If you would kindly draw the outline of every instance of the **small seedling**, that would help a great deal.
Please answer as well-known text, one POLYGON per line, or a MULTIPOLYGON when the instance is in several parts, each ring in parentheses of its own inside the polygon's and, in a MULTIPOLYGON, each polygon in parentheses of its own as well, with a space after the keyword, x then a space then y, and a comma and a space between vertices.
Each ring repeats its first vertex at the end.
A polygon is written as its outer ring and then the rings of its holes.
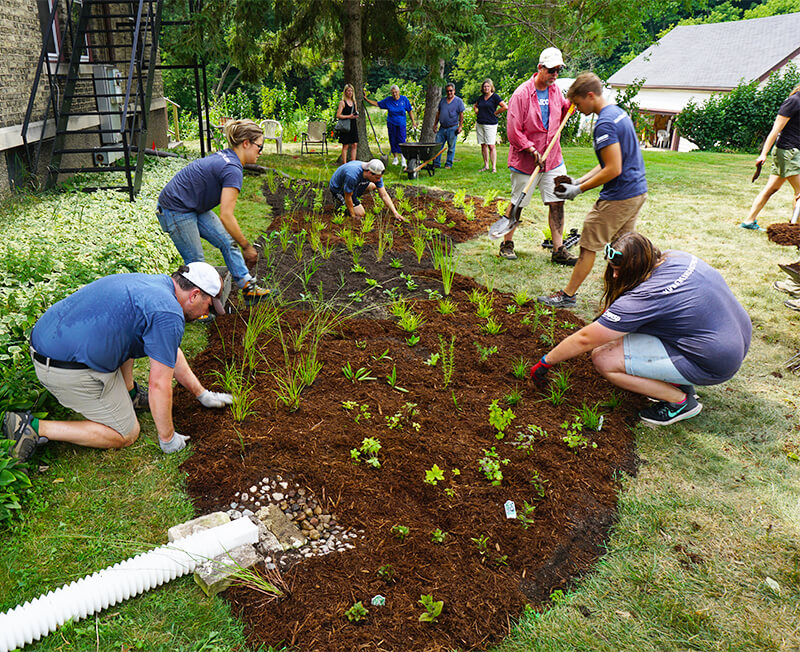
POLYGON ((406 342, 409 347, 413 347, 417 344, 418 344, 420 340, 420 336, 415 333, 406 338, 406 342))
POLYGON ((361 461, 376 469, 382 467, 377 455, 381 448, 379 440, 375 438, 368 437, 363 439, 362 443, 360 448, 354 448, 350 450, 351 458, 355 464, 361 461))
POLYGON ((520 307, 524 305, 530 301, 530 298, 525 290, 522 290, 515 293, 514 298, 515 303, 520 307))
POLYGON ((431 469, 425 471, 425 478, 424 482, 431 485, 436 486, 438 482, 444 480, 444 473, 442 469, 436 464, 434 464, 431 469))
POLYGON ((445 298, 438 302, 437 310, 443 315, 447 315, 452 314, 456 311, 457 307, 454 301, 449 298, 445 298))
POLYGON ((486 558, 488 551, 489 535, 482 535, 476 538, 471 538, 471 541, 475 543, 478 553, 482 559, 482 560, 486 558))
POLYGON ((485 347, 477 342, 473 342, 476 347, 479 357, 479 362, 482 363, 486 362, 490 356, 498 352, 498 347, 494 345, 490 347, 485 347))
POLYGON ((438 290, 434 289, 427 288, 424 290, 429 300, 438 300, 442 298, 441 294, 438 290))
POLYGON ((580 420, 587 429, 597 431, 599 430, 602 424, 603 416, 599 410, 599 402, 591 406, 588 405, 584 402, 581 407, 577 409, 576 420, 580 420))
POLYGON ((519 306, 515 304, 509 304, 506 308, 506 312, 513 315, 514 314, 519 310, 519 306))
POLYGON ((419 603, 427 610, 418 617, 421 622, 426 622, 435 623, 442 611, 443 605, 443 601, 435 601, 432 595, 420 595, 419 603))
POLYGON ((549 435, 546 431, 539 426, 534 424, 528 424, 526 427, 526 431, 518 432, 518 435, 514 445, 518 450, 524 450, 529 454, 530 454, 537 439, 543 439, 548 437, 549 435))
POLYGON ((408 527, 403 525, 393 525, 390 531, 393 536, 400 541, 404 541, 408 536, 410 531, 408 527))
POLYGON ((506 404, 511 407, 518 405, 522 399, 522 393, 516 387, 508 393, 504 398, 506 404))
POLYGON ((378 356, 371 356, 372 358, 375 362, 379 362, 383 360, 392 360, 391 356, 389 354, 389 349, 387 348, 383 353, 378 356))
POLYGON ((612 410, 620 406, 623 402, 623 398, 621 394, 615 391, 612 391, 609 397, 604 401, 600 403, 600 407, 605 407, 612 410))
POLYGON ((406 402, 404 406, 393 415, 385 417, 388 429, 401 430, 406 423, 410 423, 412 427, 418 432, 421 427, 419 423, 413 421, 413 417, 419 414, 416 403, 406 402))
POLYGON ((387 584, 392 584, 395 580, 395 570, 391 564, 387 564, 380 567, 377 571, 377 576, 387 584))
MULTIPOLYGON (((454 347, 456 339, 455 335, 452 334, 449 346, 445 344, 444 337, 440 334, 438 335, 439 341, 441 358, 442 362, 443 378, 445 389, 450 384, 454 370, 454 347)), ((453 392, 454 401, 455 403, 455 395, 453 392)))
POLYGON ((350 622, 359 622, 363 620, 367 617, 368 613, 368 609, 364 607, 361 601, 357 601, 347 610, 345 611, 345 615, 350 622))
POLYGON ((528 530, 527 529, 533 525, 533 514, 535 510, 536 506, 524 501, 522 509, 518 513, 517 517, 524 529, 528 530))
POLYGON ((448 533, 438 528, 431 532, 431 541, 436 544, 443 544, 446 538, 448 533))
POLYGON ((496 398, 489 406, 489 423, 496 429, 496 439, 503 439, 505 435, 505 431, 512 421, 516 417, 511 408, 504 410, 499 406, 499 402, 496 398))
POLYGON ((354 264, 351 268, 350 272, 355 273, 366 273, 367 270, 361 265, 359 264, 354 264))
POLYGON ((428 366, 435 367, 438 363, 441 357, 441 353, 431 353, 429 357, 425 362, 428 366))
POLYGON ((363 367, 353 371, 349 361, 342 368, 342 372, 345 377, 353 383, 367 381, 376 380, 376 377, 369 376, 370 370, 363 367))
POLYGON ((397 269, 399 269, 403 267, 403 263, 401 259, 397 258, 392 258, 391 262, 390 263, 390 267, 397 269))
POLYGON ((493 486, 497 486, 501 485, 503 477, 501 466, 507 465, 510 461, 509 459, 500 459, 494 447, 488 450, 483 450, 484 456, 477 461, 480 469, 484 474, 487 480, 489 480, 493 486))
POLYGON ((397 385, 397 374, 396 365, 393 365, 392 371, 386 376, 387 383, 395 390, 405 393, 408 393, 408 390, 404 388, 397 385))
POLYGON ((367 344, 367 340, 354 340, 354 343, 357 349, 363 350, 366 349, 367 344))
MULTIPOLYGON (((582 434, 583 425, 580 418, 575 418, 572 423, 566 421, 560 425, 568 433, 562 439, 570 449, 587 448, 590 444, 589 439, 582 434)), ((591 448, 597 448, 596 442, 591 442, 591 448)), ((576 454, 579 451, 575 450, 576 454)))
POLYGON ((526 380, 531 365, 530 361, 524 357, 520 356, 519 358, 515 359, 512 365, 512 375, 519 380, 526 380))
POLYGON ((544 498, 546 491, 545 485, 550 481, 542 478, 537 470, 531 470, 531 477, 529 481, 533 487, 536 494, 537 499, 540 500, 544 498))
POLYGON ((501 322, 495 321, 493 317, 490 316, 485 323, 482 328, 486 333, 493 335, 498 335, 506 330, 503 326, 501 322))

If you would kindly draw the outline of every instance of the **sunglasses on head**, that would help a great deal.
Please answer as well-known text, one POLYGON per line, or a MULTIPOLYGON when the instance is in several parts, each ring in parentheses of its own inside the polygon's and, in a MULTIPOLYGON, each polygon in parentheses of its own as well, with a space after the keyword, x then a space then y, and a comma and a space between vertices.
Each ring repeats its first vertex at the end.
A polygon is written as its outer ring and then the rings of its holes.
POLYGON ((621 251, 615 249, 610 243, 606 243, 604 249, 605 259, 613 265, 617 265, 621 264, 623 255, 621 251))

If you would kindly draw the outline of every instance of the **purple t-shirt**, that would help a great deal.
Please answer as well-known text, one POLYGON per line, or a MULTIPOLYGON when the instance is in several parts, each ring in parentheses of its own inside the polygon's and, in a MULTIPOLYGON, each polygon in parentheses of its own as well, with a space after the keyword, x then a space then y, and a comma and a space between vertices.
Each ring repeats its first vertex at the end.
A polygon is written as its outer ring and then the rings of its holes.
POLYGON ((131 273, 111 275, 92 282, 49 308, 34 326, 31 338, 32 347, 42 355, 58 360, 82 363, 99 372, 114 372, 128 359, 146 356, 174 369, 178 349, 184 332, 185 320, 182 308, 176 297, 173 282, 169 276, 131 273))
POLYGON ((682 251, 668 251, 663 263, 657 267, 649 278, 617 299, 597 320, 600 324, 614 331, 625 333, 635 332, 651 335, 660 339, 678 371, 694 385, 712 385, 725 382, 737 372, 749 348, 752 330, 750 318, 719 273, 698 257, 682 251))
POLYGON ((595 152, 602 167, 603 164, 599 150, 619 142, 622 159, 622 171, 618 176, 605 183, 599 195, 600 200, 623 200, 641 195, 647 191, 644 162, 632 121, 625 111, 615 104, 608 104, 600 110, 593 134, 595 152))
POLYGON ((494 114, 502 99, 497 93, 493 93, 487 100, 482 94, 476 102, 478 109, 476 120, 478 124, 489 125, 494 125, 498 124, 498 117, 494 114))
POLYGON ((412 105, 406 96, 400 95, 396 101, 393 96, 389 96, 378 102, 378 107, 387 111, 387 124, 398 126, 405 126, 406 122, 405 113, 412 111, 412 105))
POLYGON ((439 113, 439 123, 442 128, 448 128, 458 126, 459 122, 459 114, 463 113, 465 109, 462 99, 455 95, 449 104, 446 98, 442 98, 439 103, 438 109, 439 113))
POLYGON ((229 148, 194 161, 182 169, 169 181, 160 194, 158 202, 160 207, 180 213, 205 213, 220 203, 222 188, 230 187, 241 190, 243 181, 243 167, 236 153, 229 148))

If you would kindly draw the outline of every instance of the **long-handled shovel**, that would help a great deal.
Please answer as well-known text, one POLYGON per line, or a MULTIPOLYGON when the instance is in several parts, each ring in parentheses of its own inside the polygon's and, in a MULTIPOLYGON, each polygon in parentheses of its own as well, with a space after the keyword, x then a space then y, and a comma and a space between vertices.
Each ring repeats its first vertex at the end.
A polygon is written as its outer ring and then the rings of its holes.
POLYGON ((511 206, 508 217, 502 217, 495 222, 489 229, 489 236, 493 239, 499 239, 515 228, 519 223, 521 219, 522 205, 528 193, 537 187, 543 173, 543 169, 545 161, 555 143, 558 141, 560 134, 569 118, 575 110, 575 105, 571 104, 558 129, 545 151, 542 155, 536 169, 532 173, 522 193, 515 203, 511 206))
MULTIPOLYGON (((364 110, 373 133, 378 149, 380 153, 380 159, 386 167, 388 164, 388 155, 384 154, 381 147, 373 124, 370 117, 368 108, 366 103, 364 103, 364 110)), ((365 95, 366 98, 366 92, 365 95)))

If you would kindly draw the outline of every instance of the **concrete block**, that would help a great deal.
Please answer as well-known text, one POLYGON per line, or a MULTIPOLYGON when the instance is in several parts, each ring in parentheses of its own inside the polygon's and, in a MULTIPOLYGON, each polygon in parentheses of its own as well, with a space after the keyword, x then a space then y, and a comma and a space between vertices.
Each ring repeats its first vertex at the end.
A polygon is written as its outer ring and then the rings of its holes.
POLYGON ((246 544, 214 558, 203 562, 197 566, 194 575, 195 581, 208 596, 213 596, 230 586, 233 580, 232 576, 242 569, 250 568, 263 559, 252 544, 246 544))
POLYGON ((300 530, 290 518, 282 512, 278 505, 271 504, 266 507, 262 507, 255 515, 279 541, 284 550, 298 548, 306 544, 307 540, 300 530))
POLYGON ((212 528, 230 522, 230 516, 223 512, 214 512, 171 527, 168 531, 168 541, 172 542, 200 531, 212 528))

